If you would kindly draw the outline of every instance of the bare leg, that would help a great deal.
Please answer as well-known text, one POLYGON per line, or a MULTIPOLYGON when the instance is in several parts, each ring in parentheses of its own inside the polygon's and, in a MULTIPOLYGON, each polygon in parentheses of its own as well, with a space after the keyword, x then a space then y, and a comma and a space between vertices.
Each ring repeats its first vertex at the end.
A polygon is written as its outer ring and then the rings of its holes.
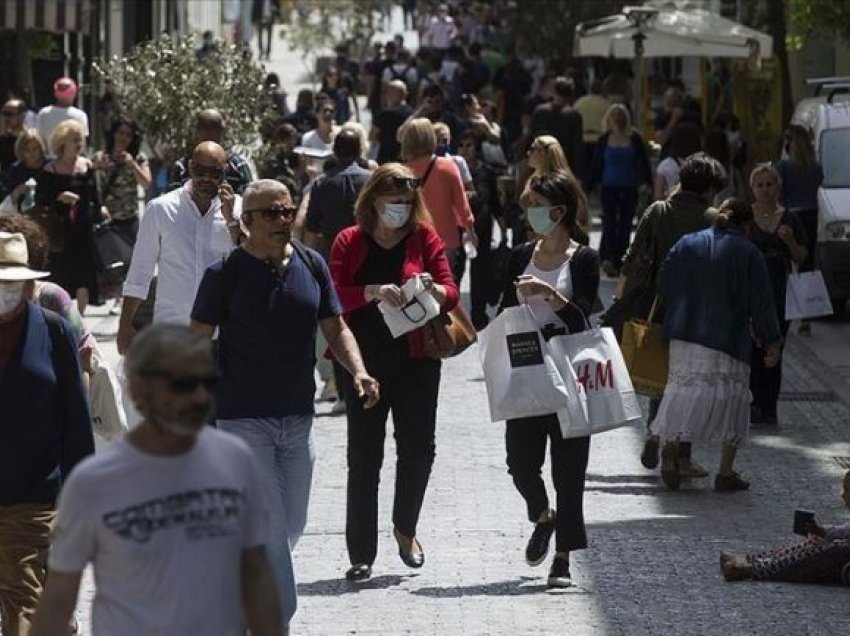
POLYGON ((733 465, 737 452, 737 448, 724 444, 722 451, 721 459, 718 472, 719 474, 728 476, 734 474, 733 465))
POLYGON ((80 315, 83 316, 86 308, 89 303, 90 298, 88 288, 83 287, 76 289, 76 299, 80 315))

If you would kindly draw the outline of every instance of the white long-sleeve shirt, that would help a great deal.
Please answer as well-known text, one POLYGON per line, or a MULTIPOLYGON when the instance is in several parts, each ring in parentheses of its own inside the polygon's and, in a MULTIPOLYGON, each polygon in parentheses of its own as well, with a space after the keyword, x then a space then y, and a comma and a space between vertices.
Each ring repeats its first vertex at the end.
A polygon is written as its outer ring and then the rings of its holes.
MULTIPOLYGON (((174 322, 188 325, 196 293, 206 268, 230 253, 234 245, 221 210, 220 198, 214 199, 207 213, 202 215, 190 195, 191 181, 182 187, 152 200, 148 205, 142 219, 128 274, 123 289, 124 296, 142 299, 147 297, 151 280, 158 269, 158 279, 154 315, 154 322, 174 322)), ((241 217, 242 199, 237 194, 234 206, 234 217, 241 217)))

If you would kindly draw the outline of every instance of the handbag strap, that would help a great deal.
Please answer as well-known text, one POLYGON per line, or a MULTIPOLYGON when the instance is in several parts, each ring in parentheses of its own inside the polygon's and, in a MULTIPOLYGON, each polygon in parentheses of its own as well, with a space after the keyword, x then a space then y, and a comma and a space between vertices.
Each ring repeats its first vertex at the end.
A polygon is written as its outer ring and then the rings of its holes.
POLYGON ((647 320, 647 324, 652 324, 654 318, 661 304, 660 296, 656 294, 651 307, 649 313, 647 320))
POLYGON ((420 187, 424 187, 430 175, 436 161, 437 157, 433 156, 430 161, 427 169, 420 182, 420 187))

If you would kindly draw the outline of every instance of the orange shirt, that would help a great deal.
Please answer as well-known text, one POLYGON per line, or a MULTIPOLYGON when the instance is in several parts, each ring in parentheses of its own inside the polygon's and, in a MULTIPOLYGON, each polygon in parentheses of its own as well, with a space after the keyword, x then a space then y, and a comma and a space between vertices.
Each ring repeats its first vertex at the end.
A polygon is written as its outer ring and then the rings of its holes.
MULTIPOLYGON (((447 248, 458 248, 460 243, 458 227, 473 231, 474 220, 459 171, 454 161, 448 157, 436 157, 433 167, 422 188, 425 204, 433 220, 435 229, 443 240, 447 248)), ((407 162, 408 166, 418 178, 424 177, 431 159, 426 157, 407 162)))

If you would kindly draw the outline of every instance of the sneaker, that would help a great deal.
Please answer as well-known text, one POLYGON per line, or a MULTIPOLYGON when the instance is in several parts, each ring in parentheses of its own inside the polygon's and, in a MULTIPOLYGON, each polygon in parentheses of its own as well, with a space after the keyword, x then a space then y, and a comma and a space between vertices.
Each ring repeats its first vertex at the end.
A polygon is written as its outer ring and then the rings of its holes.
POLYGON ((646 438, 642 452, 640 457, 642 465, 646 468, 652 470, 658 467, 659 459, 659 437, 655 435, 651 435, 646 438))
POLYGON ((749 489, 750 483, 740 477, 738 473, 734 472, 729 475, 716 474, 714 489, 718 492, 734 492, 749 489))
POLYGON ((555 523, 554 518, 549 521, 536 523, 535 528, 528 542, 525 554, 526 562, 531 566, 536 566, 544 561, 548 553, 550 540, 555 529, 555 523))
POLYGON ((573 585, 570 574, 569 561, 567 558, 556 556, 553 561, 548 575, 547 584, 549 588, 566 588, 573 585))

